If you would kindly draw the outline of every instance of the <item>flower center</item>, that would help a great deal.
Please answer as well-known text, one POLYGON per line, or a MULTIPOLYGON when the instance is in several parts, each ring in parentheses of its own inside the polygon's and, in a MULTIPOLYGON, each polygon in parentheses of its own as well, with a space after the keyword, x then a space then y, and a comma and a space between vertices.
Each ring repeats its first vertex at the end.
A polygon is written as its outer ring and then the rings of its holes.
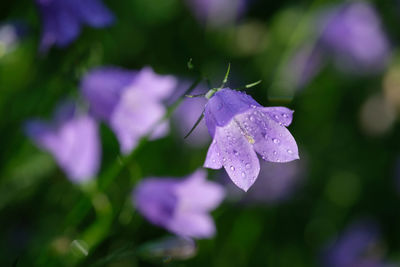
POLYGON ((254 144, 255 142, 254 138, 248 133, 248 132, 240 123, 236 118, 233 118, 234 123, 238 126, 240 130, 242 135, 245 136, 245 137, 250 144, 254 144))

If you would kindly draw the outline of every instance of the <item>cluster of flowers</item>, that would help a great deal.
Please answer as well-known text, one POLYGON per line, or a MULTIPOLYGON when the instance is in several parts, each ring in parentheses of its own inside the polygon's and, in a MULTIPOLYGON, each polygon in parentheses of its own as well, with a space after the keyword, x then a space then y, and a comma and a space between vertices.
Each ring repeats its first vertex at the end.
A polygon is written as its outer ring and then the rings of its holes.
MULTIPOLYGON (((29 121, 26 125, 27 135, 41 148, 51 153, 59 165, 73 182, 80 183, 95 177, 99 169, 101 156, 98 122, 103 121, 113 130, 119 142, 121 154, 130 154, 144 135, 154 139, 166 136, 169 128, 168 122, 162 120, 167 112, 163 102, 172 94, 179 81, 171 75, 157 75, 149 66, 138 71, 125 70, 117 67, 100 67, 90 70, 83 78, 80 85, 81 92, 90 110, 81 109, 75 102, 65 102, 58 107, 51 123, 36 119, 29 121)), ((227 88, 212 89, 205 95, 208 100, 203 111, 208 131, 213 139, 204 164, 205 168, 218 169, 224 167, 229 176, 238 187, 247 191, 257 178, 260 171, 260 165, 256 152, 265 160, 272 162, 286 162, 298 159, 297 143, 286 128, 291 123, 293 111, 283 107, 264 108, 247 94, 227 88)), ((212 237, 215 232, 214 223, 208 212, 216 208, 224 199, 225 191, 221 185, 206 180, 206 170, 198 170, 185 179, 163 178, 147 178, 134 189, 133 200, 138 210, 152 223, 162 226, 180 236, 198 238, 212 237)), ((79 36, 81 25, 86 24, 95 27, 103 27, 111 24, 115 20, 112 14, 99 0, 81 1, 36 0, 44 23, 40 50, 47 51, 53 44, 63 48, 79 36)), ((200 1, 204 12, 210 8, 200 1)))

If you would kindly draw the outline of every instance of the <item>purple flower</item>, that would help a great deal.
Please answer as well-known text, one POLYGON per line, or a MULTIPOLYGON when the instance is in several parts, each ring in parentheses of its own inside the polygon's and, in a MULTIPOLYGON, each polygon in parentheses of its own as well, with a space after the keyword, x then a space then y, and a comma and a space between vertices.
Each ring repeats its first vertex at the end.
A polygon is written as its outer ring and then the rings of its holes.
POLYGON ((321 24, 322 25, 320 41, 322 46, 324 47, 335 56, 335 60, 339 66, 341 68, 359 71, 373 71, 380 70, 386 65, 389 55, 389 43, 382 29, 379 18, 372 6, 364 2, 355 2, 357 3, 346 4, 332 10, 323 14, 324 18, 321 24))
POLYGON ((206 181, 206 172, 202 170, 198 170, 187 178, 183 180, 168 178, 163 179, 157 178, 152 178, 146 179, 139 184, 135 190, 133 196, 133 200, 139 212, 151 222, 159 226, 164 227, 170 231, 180 236, 196 238, 207 238, 212 237, 215 233, 215 226, 211 216, 208 213, 219 205, 223 199, 225 194, 223 187, 213 182, 206 181))
POLYGON ((230 24, 243 14, 246 8, 247 0, 187 0, 188 5, 192 10, 194 14, 199 21, 203 23, 210 23, 211 26, 224 26, 230 24))
POLYGON ((108 26, 114 22, 114 15, 104 6, 100 0, 35 0, 41 14, 43 27, 41 41, 41 51, 47 51, 52 45, 56 45, 59 47, 64 47, 68 45, 76 39, 80 33, 82 25, 86 24, 96 28, 100 28, 108 26))
POLYGON ((262 159, 273 162, 288 162, 299 158, 297 145, 294 139, 286 127, 291 124, 293 111, 283 107, 263 107, 247 94, 226 88, 218 91, 210 98, 205 108, 205 119, 208 130, 213 140, 208 151, 204 167, 214 169, 219 169, 223 166, 234 183, 246 192, 257 179, 260 169, 260 165, 257 157, 256 152, 261 155, 262 159))
POLYGON ((332 267, 377 267, 390 266, 384 263, 382 258, 379 254, 378 244, 380 237, 379 229, 372 221, 362 221, 353 224, 336 240, 333 242, 324 250, 322 259, 323 261, 323 266, 332 267))
POLYGON ((31 120, 26 125, 26 133, 36 144, 36 145, 52 154, 59 165, 73 182, 83 182, 88 180, 96 175, 99 168, 100 158, 100 144, 97 123, 93 118, 85 114, 80 114, 73 104, 67 103, 59 107, 54 116, 52 124, 47 123, 41 120, 31 120))
POLYGON ((90 104, 91 110, 95 116, 107 122, 116 135, 119 141, 122 153, 126 154, 131 152, 141 138, 153 131, 152 136, 153 139, 163 137, 168 131, 168 124, 164 123, 155 129, 156 123, 160 121, 165 114, 166 109, 162 103, 172 92, 176 84, 176 79, 172 76, 163 76, 155 74, 151 68, 147 67, 138 72, 126 70, 114 67, 102 67, 91 70, 82 80, 81 87, 83 94, 90 104))

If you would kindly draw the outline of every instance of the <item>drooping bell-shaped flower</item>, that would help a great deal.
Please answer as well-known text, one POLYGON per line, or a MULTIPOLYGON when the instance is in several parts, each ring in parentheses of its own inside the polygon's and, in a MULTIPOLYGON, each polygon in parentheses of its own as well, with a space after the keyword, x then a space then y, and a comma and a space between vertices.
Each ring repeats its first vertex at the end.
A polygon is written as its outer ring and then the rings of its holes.
POLYGON ((202 170, 198 170, 184 180, 169 178, 152 178, 144 179, 135 189, 133 195, 133 201, 139 212, 151 222, 156 225, 161 226, 180 236, 196 238, 207 238, 212 237, 215 233, 215 226, 212 218, 208 213, 217 207, 221 202, 225 195, 223 187, 216 183, 212 182, 206 180, 206 172, 202 170))
POLYGON ((361 221, 354 223, 341 235, 333 242, 326 247, 322 254, 322 266, 333 267, 383 267, 396 266, 385 262, 378 245, 380 241, 380 232, 377 225, 371 221, 361 221))
POLYGON ((60 47, 68 46, 71 43, 77 38, 83 25, 88 25, 92 27, 99 28, 106 27, 113 23, 114 19, 113 15, 103 4, 100 0, 35 0, 41 16, 42 22, 41 50, 46 51, 53 45, 60 47))
POLYGON ((112 129, 116 135, 120 144, 121 152, 127 154, 131 152, 141 138, 152 132, 152 139, 163 137, 169 130, 167 123, 162 124, 158 127, 155 127, 165 114, 166 110, 162 102, 171 94, 176 84, 176 80, 173 76, 167 75, 159 75, 153 72, 152 68, 146 67, 139 71, 131 71, 113 67, 101 67, 92 70, 84 77, 81 83, 81 89, 84 96, 90 104, 90 108, 94 115, 100 119, 104 120, 112 129))
POLYGON ((204 114, 208 130, 213 140, 208 151, 204 167, 214 169, 219 169, 224 167, 233 182, 246 192, 255 181, 260 171, 260 164, 256 153, 260 154, 263 160, 274 162, 288 162, 299 158, 297 144, 293 137, 286 128, 291 123, 293 111, 283 107, 264 107, 259 104, 250 96, 242 92, 232 90, 228 88, 217 90, 211 97, 206 105, 204 114))
POLYGON ((100 143, 98 131, 98 126, 95 120, 90 116, 86 114, 81 114, 74 104, 67 103, 60 106, 55 114, 52 122, 48 123, 38 119, 28 121, 25 129, 28 136, 34 141, 36 145, 52 154, 60 167, 66 174, 70 180, 77 183, 86 181, 94 177, 99 169, 101 153, 100 148, 100 143))

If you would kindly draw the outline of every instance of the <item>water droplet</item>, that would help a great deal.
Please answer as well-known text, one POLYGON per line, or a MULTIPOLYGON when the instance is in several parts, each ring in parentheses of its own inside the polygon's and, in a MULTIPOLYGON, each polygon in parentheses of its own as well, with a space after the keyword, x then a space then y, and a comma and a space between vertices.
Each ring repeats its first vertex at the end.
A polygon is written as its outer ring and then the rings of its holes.
POLYGON ((255 121, 255 117, 254 116, 250 116, 249 120, 250 118, 250 121, 255 121))
POLYGON ((250 105, 252 106, 250 107, 255 109, 257 107, 254 105, 250 105))
POLYGON ((240 155, 239 154, 239 152, 235 150, 233 151, 236 156, 240 155))
POLYGON ((233 172, 235 169, 235 167, 234 166, 230 166, 230 168, 233 172))
POLYGON ((284 114, 281 115, 285 118, 288 118, 288 115, 284 113, 284 114))
POLYGON ((293 151, 289 149, 286 151, 290 154, 294 153, 293 152, 293 151))
POLYGON ((246 169, 250 169, 250 167, 251 167, 249 163, 248 163, 245 165, 246 169))
POLYGON ((273 153, 275 155, 277 155, 277 151, 274 150, 273 153))
POLYGON ((246 176, 245 172, 242 172, 241 175, 243 178, 246 176))
POLYGON ((278 120, 279 118, 279 116, 278 115, 274 115, 274 118, 278 120))
POLYGON ((276 138, 273 138, 273 142, 276 144, 280 143, 280 140, 276 138))

